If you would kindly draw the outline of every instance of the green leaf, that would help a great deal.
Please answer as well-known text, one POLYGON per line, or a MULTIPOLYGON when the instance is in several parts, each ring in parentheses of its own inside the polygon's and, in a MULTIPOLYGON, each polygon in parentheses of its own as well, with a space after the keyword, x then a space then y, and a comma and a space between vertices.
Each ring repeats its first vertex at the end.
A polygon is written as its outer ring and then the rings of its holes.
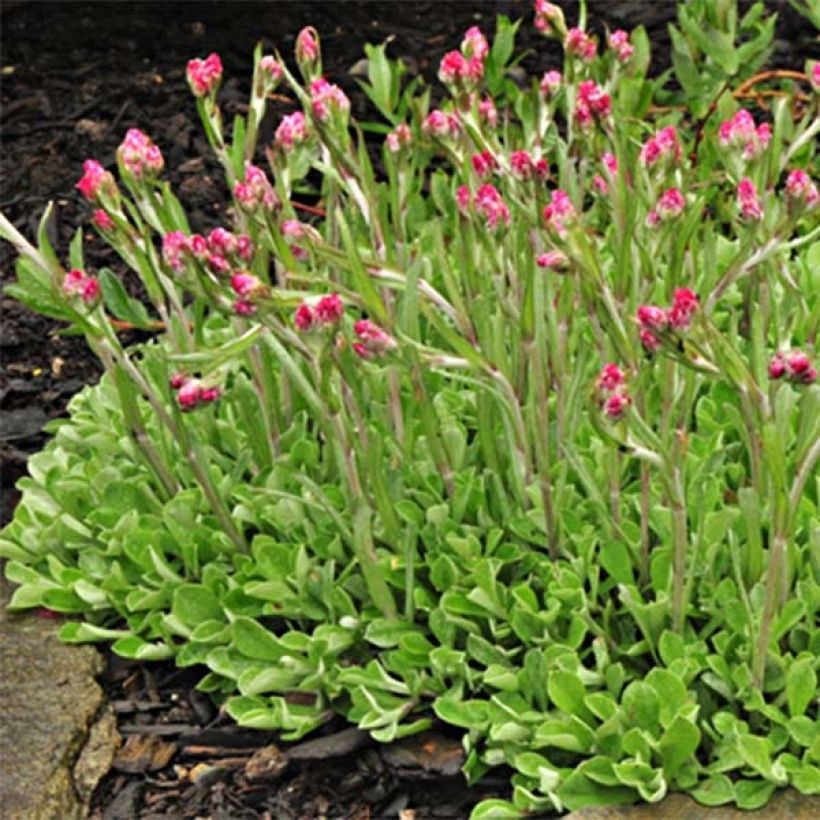
POLYGON ((719 806, 733 801, 735 796, 732 782, 725 774, 717 774, 710 777, 700 783, 691 793, 692 797, 700 803, 707 806, 719 806))
POLYGON ((479 802, 473 809, 470 814, 470 820, 512 820, 526 816, 527 813, 522 810, 517 809, 513 803, 501 799, 493 798, 479 802))
POLYGON ((625 545, 619 541, 608 539, 601 544, 600 551, 600 562, 609 575, 621 584, 634 585, 634 578, 631 555, 625 545))
POLYGON ((663 762, 663 771, 668 780, 673 780, 681 767, 694 756, 700 742, 701 732, 693 723, 679 715, 672 722, 661 737, 659 747, 663 762))
POLYGON ((217 598, 211 590, 200 584, 187 584, 176 588, 173 595, 172 614, 184 624, 191 627, 197 626, 200 622, 211 619, 216 620, 224 620, 224 611, 217 598))
POLYGON ((803 657, 794 662, 788 670, 786 681, 786 693, 789 712, 792 717, 803 715, 808 706, 817 695, 817 680, 813 665, 813 660, 808 657, 803 657))
POLYGON ((574 811, 593 806, 620 805, 629 805, 638 801, 638 795, 634 789, 624 786, 607 786, 595 782, 576 770, 569 775, 556 791, 566 809, 574 811))
POLYGON ((762 780, 742 780, 734 784, 734 789, 736 802, 739 808, 746 810, 752 810, 760 808, 767 804, 776 788, 776 784, 762 780))
POLYGON ((130 323, 138 328, 145 329, 151 327, 151 321, 144 306, 138 301, 129 296, 117 275, 108 268, 102 268, 99 273, 99 277, 104 301, 107 308, 116 318, 130 323))
POLYGON ((576 715, 583 718, 589 718, 590 714, 584 702, 586 695, 586 688, 577 674, 562 670, 555 670, 549 673, 547 681, 547 688, 550 699, 560 709, 570 715, 576 715))
POLYGON ((463 700, 449 696, 444 696, 436 699, 433 704, 434 711, 439 718, 445 722, 462 728, 480 730, 486 727, 488 722, 488 705, 487 701, 471 700, 463 700))

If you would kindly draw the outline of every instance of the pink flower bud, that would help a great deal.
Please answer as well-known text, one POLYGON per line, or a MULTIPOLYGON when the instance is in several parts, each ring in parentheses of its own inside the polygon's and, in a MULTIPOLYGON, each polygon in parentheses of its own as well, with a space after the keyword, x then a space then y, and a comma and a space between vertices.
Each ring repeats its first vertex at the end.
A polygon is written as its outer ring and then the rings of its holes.
POLYGON ((100 231, 105 232, 112 231, 115 227, 115 223, 109 214, 104 209, 96 209, 93 213, 92 218, 92 222, 100 231))
POLYGON ((809 176, 801 169, 794 169, 789 173, 786 183, 786 194, 788 199, 795 205, 799 205, 811 210, 816 206, 820 198, 817 187, 811 180, 809 176))
POLYGON ((778 380, 788 373, 788 369, 787 364, 782 353, 777 353, 770 361, 768 367, 768 374, 770 379, 774 380, 778 380))
POLYGON ((296 310, 294 314, 294 325, 300 332, 305 333, 309 332, 315 327, 317 320, 314 311, 308 304, 303 302, 296 310))
POLYGON ((386 144, 389 151, 394 154, 398 153, 404 148, 409 146, 412 141, 412 133, 408 125, 401 123, 391 132, 386 136, 386 144))
POLYGON ((559 7, 545 0, 535 0, 534 7, 535 16, 534 19, 534 26, 543 36, 548 36, 554 33, 562 37, 566 30, 566 26, 563 13, 559 7))
POLYGON ((230 264, 224 257, 217 254, 211 254, 206 258, 206 263, 213 273, 218 274, 227 274, 230 270, 230 264))
POLYGON ((96 202, 102 194, 110 194, 116 192, 116 184, 112 175, 104 169, 100 163, 92 159, 88 159, 83 164, 84 173, 75 186, 86 199, 96 202))
POLYGON ((185 384, 189 381, 190 377, 183 373, 178 372, 173 374, 169 379, 169 385, 173 391, 177 391, 185 384))
POLYGON ((261 208, 272 210, 279 206, 279 199, 267 177, 264 171, 256 166, 247 163, 243 180, 236 183, 234 189, 234 196, 239 204, 247 211, 252 213, 261 208))
POLYGON ((609 191, 609 185, 607 181, 601 175, 597 174, 593 177, 592 184, 593 188, 599 193, 604 196, 608 195, 609 191))
POLYGON ((243 234, 237 236, 236 241, 236 254, 242 262, 250 262, 253 260, 254 252, 254 247, 253 242, 250 236, 243 234))
POLYGON ((687 288, 679 288, 674 291, 673 305, 666 313, 667 322, 670 328, 681 331, 687 330, 691 323, 691 319, 694 314, 699 308, 699 301, 697 295, 691 290, 687 288))
POLYGON ((814 63, 809 74, 810 83, 815 93, 816 94, 820 94, 820 62, 814 63))
POLYGON ((625 384, 625 379, 623 371, 614 363, 608 363, 603 367, 598 379, 597 384, 598 388, 607 392, 613 392, 625 384))
POLYGON ((85 304, 90 306, 96 303, 99 299, 101 292, 99 281, 95 277, 86 276, 81 288, 80 295, 82 300, 85 304))
POLYGON ((485 177, 490 175, 498 166, 498 162, 489 150, 485 150, 480 153, 473 154, 471 158, 471 163, 474 171, 480 177, 485 177))
POLYGON ((427 115, 422 125, 422 131, 429 136, 435 137, 440 139, 455 138, 460 133, 460 125, 456 116, 447 114, 441 110, 435 109, 427 115))
POLYGON ((475 197, 475 208, 482 213, 486 219, 489 228, 493 230, 500 226, 501 222, 505 228, 510 225, 510 214, 508 206, 506 205, 495 187, 490 184, 485 184, 479 187, 475 197))
POLYGON ((263 284, 257 277, 245 272, 232 274, 230 281, 231 287, 236 295, 240 297, 250 297, 264 288, 263 284))
POLYGON ((554 98, 560 90, 562 83, 562 76, 560 72, 555 70, 549 70, 542 76, 539 87, 541 94, 545 99, 549 100, 554 98))
POLYGON ((543 269, 559 271, 566 269, 569 264, 569 260, 565 254, 557 250, 553 250, 536 256, 536 265, 543 269))
POLYGON ((266 79, 266 84, 269 89, 277 84, 282 78, 284 74, 283 69, 281 65, 273 55, 266 55, 261 58, 259 65, 261 71, 266 79))
POLYGON ((117 150, 117 154, 126 170, 132 174, 135 179, 140 179, 146 176, 152 176, 161 172, 164 166, 164 161, 158 147, 152 141, 148 136, 138 129, 128 129, 125 138, 117 150))
POLYGON ((749 221, 759 221, 763 219, 764 214, 759 199, 757 189, 752 180, 746 177, 739 182, 737 189, 737 202, 743 219, 749 221))
POLYGON ((354 343, 353 349, 361 358, 370 359, 382 356, 396 348, 397 344, 394 338, 380 327, 368 320, 359 320, 354 325, 354 331, 358 338, 358 342, 354 343))
POLYGON ((472 26, 465 33, 461 46, 461 50, 468 59, 474 58, 483 62, 489 54, 490 49, 489 44, 486 38, 477 26, 472 26))
POLYGON ((173 231, 163 236, 162 253, 164 262, 173 270, 177 272, 181 271, 184 266, 184 260, 183 255, 190 250, 189 239, 180 231, 173 231))
POLYGON ((325 122, 334 114, 346 115, 350 108, 350 101, 341 89, 336 85, 331 84, 323 77, 312 81, 310 86, 312 110, 315 117, 321 122, 325 122))
POLYGON ((333 325, 338 324, 342 317, 344 312, 344 306, 342 301, 338 294, 334 293, 319 299, 315 306, 315 314, 316 318, 321 324, 328 325, 333 325))
POLYGON ((492 128, 493 128, 497 125, 498 117, 497 110, 492 99, 488 98, 484 98, 479 101, 478 109, 479 117, 482 122, 492 128))
POLYGON ((201 97, 210 94, 217 88, 222 77, 223 69, 221 61, 217 54, 213 53, 203 60, 197 58, 189 61, 187 65, 187 79, 194 96, 201 97))
POLYGON ((234 300, 233 307, 234 313, 239 316, 245 317, 253 315, 256 311, 256 306, 247 300, 242 299, 234 300))
POLYGON ((642 146, 639 159, 643 165, 650 168, 661 162, 673 164, 679 161, 682 153, 680 144, 675 126, 667 126, 661 129, 642 146))
POLYGON ((562 238, 566 236, 568 223, 576 216, 576 212, 571 200, 566 192, 560 189, 556 189, 551 196, 551 202, 544 209, 543 214, 546 224, 550 228, 562 238))
POLYGON ((212 387, 202 388, 200 395, 200 401, 203 403, 209 403, 217 400, 222 395, 222 389, 218 386, 210 386, 212 387))
POLYGON ((294 147, 300 145, 305 142, 308 136, 307 124, 303 113, 298 111, 283 117, 279 125, 276 130, 274 140, 276 145, 286 152, 292 151, 294 147))
POLYGON ((625 415, 631 403, 631 399, 627 393, 614 393, 606 398, 604 402, 603 409, 605 414, 610 420, 615 421, 622 419, 625 415))
POLYGON ((641 343, 645 351, 651 354, 657 352, 662 345, 660 339, 648 329, 643 329, 640 331, 639 338, 641 343))
POLYGON ((206 261, 209 254, 208 242, 201 234, 193 234, 190 238, 190 250, 197 259, 201 261, 206 261))
POLYGON ((453 86, 469 75, 469 69, 467 61, 460 51, 452 50, 443 56, 439 65, 438 77, 441 82, 448 86, 453 86))
POLYGON ((514 176, 519 179, 524 180, 530 179, 533 175, 535 171, 535 165, 529 152, 524 150, 513 151, 510 156, 510 168, 514 176))
MULTIPOLYGON (((279 226, 283 236, 288 240, 304 238, 308 236, 307 227, 297 220, 286 220, 279 226)), ((308 251, 303 247, 292 242, 289 242, 289 246, 292 253, 297 260, 306 260, 309 256, 308 251)))
POLYGON ((637 311, 637 319, 643 329, 664 330, 667 325, 667 317, 665 310, 659 307, 652 305, 640 305, 637 311))
POLYGON ((609 175, 613 177, 617 175, 618 169, 618 161, 614 154, 605 151, 601 158, 603 167, 609 175))
POLYGON ((611 112, 611 98, 604 90, 593 81, 589 80, 579 83, 574 115, 576 120, 583 129, 591 126, 594 118, 603 119, 609 116, 611 112))
POLYGON ((295 52, 297 63, 301 66, 311 67, 318 63, 320 52, 317 31, 312 27, 306 27, 301 30, 296 38, 295 52))
POLYGON ((771 126, 766 123, 756 127, 754 119, 750 113, 744 109, 740 109, 730 120, 722 122, 718 129, 718 140, 721 147, 731 150, 739 150, 743 159, 748 160, 753 159, 763 151, 771 139, 771 126))
POLYGON ((72 269, 66 273, 63 280, 62 287, 65 294, 70 297, 78 297, 84 302, 88 304, 94 302, 99 295, 99 284, 96 279, 88 276, 81 269, 72 269))
POLYGON ((208 247, 211 253, 223 257, 235 253, 237 246, 237 240, 233 233, 221 227, 217 227, 210 232, 207 237, 208 247))
POLYGON ((180 408, 183 412, 187 412, 196 408, 202 400, 203 387, 200 381, 196 379, 189 379, 178 389, 177 396, 177 402, 180 408))
POLYGON ((658 214, 661 220, 666 220, 674 218, 682 214, 686 204, 685 199, 681 191, 677 188, 670 188, 661 195, 657 203, 656 208, 658 214))
POLYGON ((593 61, 597 53, 597 45, 596 41, 579 28, 572 28, 567 33, 564 44, 565 50, 569 55, 578 57, 583 61, 588 63, 593 61))
POLYGON ((615 54, 618 61, 624 63, 630 60, 634 53, 634 47, 630 44, 629 34, 623 30, 615 30, 609 37, 609 46, 615 54))
POLYGON ((469 210, 471 206, 472 200, 470 189, 467 186, 463 185, 458 187, 456 194, 456 204, 458 209, 462 214, 466 214, 469 210))
POLYGON ((800 351, 793 351, 787 358, 787 363, 789 371, 792 377, 801 376, 807 372, 811 366, 810 360, 806 354, 800 351))

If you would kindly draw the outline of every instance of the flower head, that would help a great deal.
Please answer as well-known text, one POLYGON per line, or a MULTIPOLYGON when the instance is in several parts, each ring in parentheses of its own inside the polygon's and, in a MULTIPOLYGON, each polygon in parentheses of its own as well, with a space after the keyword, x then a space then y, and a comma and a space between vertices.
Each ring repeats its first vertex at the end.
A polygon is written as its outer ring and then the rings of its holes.
POLYGON ((745 220, 755 222, 763 219, 764 213, 760 203, 756 186, 752 180, 747 177, 740 180, 737 187, 737 201, 741 216, 745 220))
POLYGON ((805 385, 814 383, 817 378, 817 369, 811 365, 811 361, 807 355, 801 351, 797 350, 788 353, 778 352, 770 361, 768 367, 769 378, 776 380, 785 377, 794 384, 805 385))
POLYGON ((294 325, 301 333, 306 333, 312 330, 317 325, 317 319, 314 311, 308 304, 303 302, 296 310, 294 314, 294 325))
POLYGON ((89 276, 83 271, 79 269, 72 269, 65 275, 62 285, 64 293, 68 296, 78 298, 85 304, 90 307, 97 303, 99 299, 101 291, 99 281, 94 277, 89 276))
POLYGON ((354 325, 354 332, 358 339, 353 345, 354 350, 362 359, 371 359, 383 356, 397 347, 397 343, 393 337, 377 325, 369 320, 364 319, 357 321, 354 325))
POLYGON ((320 298, 316 304, 314 310, 316 319, 320 324, 329 326, 338 324, 342 317, 344 312, 344 306, 342 301, 337 292, 320 298))
POLYGON ((304 73, 310 74, 313 69, 319 70, 320 54, 320 50, 318 38, 318 34, 314 27, 305 27, 299 33, 296 38, 295 51, 296 61, 304 73))
POLYGON ((483 151, 472 155, 471 162, 473 169, 479 177, 485 177, 489 175, 498 168, 498 162, 492 153, 488 150, 483 151))
POLYGON ((639 157, 640 161, 645 167, 650 168, 663 163, 673 164, 679 162, 682 152, 680 143, 675 126, 665 126, 643 144, 639 157))
POLYGON ((446 113, 438 109, 434 109, 426 117, 422 125, 422 131, 429 136, 435 137, 439 139, 456 138, 460 132, 461 128, 458 118, 454 115, 446 113))
POLYGON ((558 93, 561 87, 563 80, 561 73, 555 70, 551 70, 544 73, 539 84, 539 88, 542 96, 548 100, 553 99, 558 93))
POLYGON ((350 101, 342 90, 336 85, 329 83, 325 78, 318 78, 311 82, 310 87, 312 111, 317 120, 324 123, 335 113, 346 115, 350 108, 350 101))
POLYGON ((266 55, 261 58, 259 65, 260 70, 263 76, 266 90, 270 91, 279 83, 284 75, 283 67, 273 55, 266 55))
POLYGON ((741 108, 731 119, 721 123, 718 129, 718 140, 721 147, 732 150, 740 150, 743 160, 749 160, 755 158, 765 149, 771 138, 771 126, 766 122, 757 127, 751 113, 741 108))
POLYGON ((598 388, 606 392, 614 392, 625 384, 625 377, 623 372, 617 364, 613 363, 608 363, 603 368, 599 376, 597 383, 598 388))
POLYGON ((92 218, 92 222, 100 231, 105 232, 112 231, 115 227, 115 223, 109 214, 104 209, 96 209, 93 213, 92 218))
POLYGON ((91 201, 96 201, 104 194, 111 194, 116 192, 116 184, 112 175, 98 162, 92 159, 87 159, 83 164, 83 175, 75 186, 85 198, 91 201))
POLYGON ((787 178, 785 188, 787 198, 791 204, 801 210, 803 209, 810 210, 814 208, 820 200, 820 195, 816 186, 808 175, 802 169, 794 169, 789 174, 787 178))
POLYGON ((218 86, 222 78, 223 68, 220 57, 216 53, 212 53, 204 60, 197 58, 190 60, 187 65, 187 80, 192 91, 197 98, 213 93, 218 86))
POLYGON ((597 42, 582 29, 578 28, 572 28, 567 33, 564 44, 565 49, 568 54, 579 58, 583 61, 588 63, 593 61, 597 54, 597 42))
POLYGON ((535 260, 538 267, 548 270, 560 271, 565 269, 569 266, 569 261, 566 255, 562 252, 558 250, 553 250, 538 255, 535 260))
POLYGON ((248 163, 245 168, 245 177, 234 185, 234 195, 238 203, 247 211, 252 213, 261 208, 272 210, 279 206, 279 199, 263 170, 256 166, 248 163))
POLYGON ((498 119, 498 115, 496 107, 492 99, 486 96, 479 101, 478 108, 479 119, 491 128, 496 126, 498 119))
POLYGON ((634 47, 630 44, 629 34, 623 30, 616 30, 610 34, 608 42, 610 48, 615 54, 618 61, 622 63, 628 62, 634 54, 634 47))
POLYGON ((566 236, 568 223, 576 216, 576 211, 568 194, 564 191, 560 189, 556 189, 552 194, 550 204, 544 207, 543 215, 548 227, 550 228, 562 238, 566 236))
POLYGON ((177 272, 182 270, 185 263, 184 254, 191 250, 190 242, 186 236, 180 231, 171 231, 163 237, 162 250, 163 261, 173 270, 177 272))
POLYGON ((603 410, 608 419, 612 421, 616 421, 623 418, 632 402, 631 396, 624 392, 622 393, 614 393, 606 398, 603 405, 603 410))
POLYGON ((404 148, 409 146, 412 141, 412 133, 408 125, 404 123, 400 123, 396 128, 387 135, 385 142, 389 151, 394 154, 398 153, 404 148))
POLYGON ((477 210, 483 214, 486 219, 488 227, 492 230, 502 226, 507 227, 510 223, 510 213, 509 209, 494 186, 490 184, 482 184, 476 193, 474 202, 477 210))
POLYGON ((556 5, 545 0, 535 0, 534 7, 535 16, 534 19, 534 26, 542 35, 547 36, 554 34, 558 35, 559 37, 564 35, 566 31, 566 26, 562 10, 556 5))
POLYGON ((159 149, 147 135, 138 129, 131 129, 127 131, 125 138, 117 150, 117 154, 124 167, 137 180, 160 173, 164 166, 164 160, 159 149))
POLYGON ((284 116, 276 130, 274 138, 275 144, 280 148, 286 152, 292 151, 294 147, 303 144, 308 136, 307 122, 304 115, 300 110, 289 115, 284 116))

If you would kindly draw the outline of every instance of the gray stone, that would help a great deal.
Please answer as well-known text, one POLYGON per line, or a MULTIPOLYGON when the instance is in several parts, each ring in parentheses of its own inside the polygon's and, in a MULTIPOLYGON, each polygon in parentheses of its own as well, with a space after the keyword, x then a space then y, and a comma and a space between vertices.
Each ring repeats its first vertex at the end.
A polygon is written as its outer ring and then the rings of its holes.
POLYGON ((767 806, 758 810, 747 811, 728 806, 714 807, 702 806, 689 796, 682 794, 673 794, 658 803, 629 806, 597 807, 580 810, 566 815, 565 820, 818 820, 820 816, 820 798, 802 795, 790 788, 775 793, 767 806))
POLYGON ((10 592, 8 583, 0 579, 0 752, 0 812, 5 820, 75 820, 86 816, 89 801, 98 781, 109 770, 119 740, 114 717, 95 678, 102 669, 101 657, 93 647, 63 645, 56 637, 58 622, 31 614, 8 613, 5 608, 10 592))

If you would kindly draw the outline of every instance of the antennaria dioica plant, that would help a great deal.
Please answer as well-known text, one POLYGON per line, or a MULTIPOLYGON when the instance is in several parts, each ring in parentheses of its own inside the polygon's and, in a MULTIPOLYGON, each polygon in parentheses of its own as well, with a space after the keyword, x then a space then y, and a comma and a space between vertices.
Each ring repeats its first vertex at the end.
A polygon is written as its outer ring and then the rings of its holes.
POLYGON ((233 229, 197 235, 163 176, 161 149, 140 131, 130 130, 118 153, 118 178, 91 159, 77 188, 94 204, 93 225, 144 282, 149 305, 132 300, 113 271, 85 272, 81 231, 71 245, 67 273, 42 228, 34 246, 3 216, 0 232, 19 252, 16 298, 84 333, 107 375, 73 401, 71 419, 53 425, 53 443, 31 460, 20 507, 0 542, 17 609, 42 606, 73 615, 60 630, 65 641, 109 641, 125 657, 208 666, 201 684, 241 724, 299 737, 340 713, 382 742, 427 729, 437 720, 465 729, 466 775, 473 780, 503 762, 514 769, 511 801, 484 801, 474 818, 660 799, 670 790, 686 790, 708 805, 762 806, 778 786, 820 791, 817 720, 819 395, 812 358, 817 333, 820 254, 815 160, 820 72, 816 64, 782 78, 766 112, 741 107, 771 42, 773 21, 759 3, 739 20, 734 3, 682 5, 672 44, 680 95, 646 76, 650 50, 644 30, 610 33, 602 50, 582 19, 570 29, 557 6, 537 0, 535 25, 565 46, 564 68, 516 85, 510 73, 517 24, 500 17, 492 46, 476 28, 439 65, 449 100, 431 111, 429 93, 380 47, 368 47, 367 96, 386 122, 384 145, 374 151, 374 123, 356 124, 344 92, 323 77, 318 35, 308 28, 297 39, 298 77, 279 56, 256 54, 249 112, 226 129, 217 100, 223 67, 216 55, 189 63, 188 76, 208 138, 233 192, 233 229), (280 122, 272 146, 257 144, 268 95, 284 82, 300 106, 280 122), (163 331, 151 343, 126 348, 115 331, 122 324, 163 331))

